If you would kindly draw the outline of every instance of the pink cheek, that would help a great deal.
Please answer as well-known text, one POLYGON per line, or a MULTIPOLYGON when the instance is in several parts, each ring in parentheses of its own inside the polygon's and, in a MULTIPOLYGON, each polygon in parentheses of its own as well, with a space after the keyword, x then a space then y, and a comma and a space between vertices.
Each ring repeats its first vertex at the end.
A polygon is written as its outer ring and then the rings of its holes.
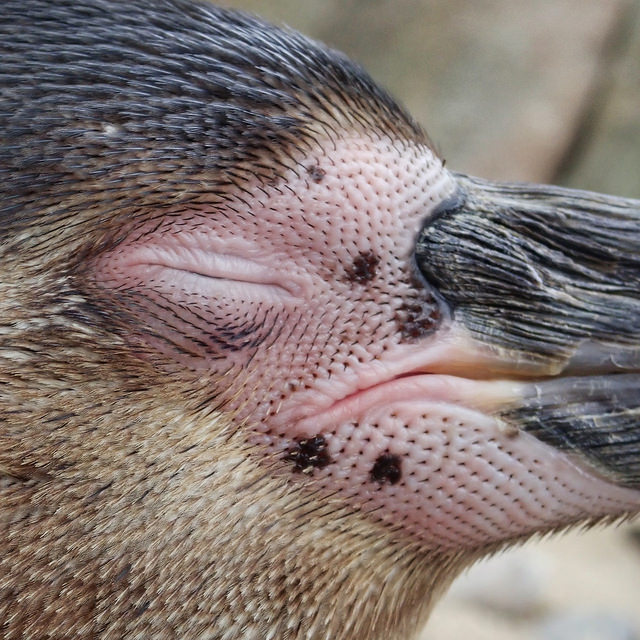
POLYGON ((233 198, 215 208, 194 208, 165 216, 133 230, 123 242, 93 265, 95 279, 107 292, 118 314, 124 309, 127 338, 142 346, 140 354, 173 371, 185 370, 214 378, 227 410, 237 412, 241 420, 263 427, 269 416, 287 408, 293 390, 329 384, 332 398, 349 393, 351 371, 404 339, 403 329, 415 334, 433 329, 438 320, 428 314, 436 309, 428 295, 412 286, 410 259, 415 238, 426 215, 456 187, 453 180, 429 149, 405 143, 353 137, 300 161, 300 165, 276 186, 248 185, 236 202, 233 198))
POLYGON ((473 410, 445 403, 415 400, 376 408, 339 425, 316 422, 317 433, 310 436, 311 422, 305 421, 304 434, 293 440, 284 439, 276 446, 300 479, 333 495, 340 495, 356 507, 382 522, 419 539, 427 547, 445 549, 481 547, 493 541, 518 537, 535 530, 550 529, 564 523, 583 518, 585 512, 620 508, 624 503, 604 482, 583 472, 565 456, 525 433, 511 433, 494 418, 473 410))

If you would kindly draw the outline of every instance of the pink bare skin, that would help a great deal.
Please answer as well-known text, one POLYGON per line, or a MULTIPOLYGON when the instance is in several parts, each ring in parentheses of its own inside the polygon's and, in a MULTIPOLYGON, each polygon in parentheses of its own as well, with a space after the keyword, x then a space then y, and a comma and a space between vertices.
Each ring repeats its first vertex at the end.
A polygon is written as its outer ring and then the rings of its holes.
POLYGON ((440 310, 428 288, 415 280, 414 241, 425 219, 456 190, 455 180, 428 147, 352 136, 305 157, 275 185, 250 188, 241 198, 214 209, 204 206, 170 214, 129 232, 127 238, 93 265, 97 282, 135 304, 135 326, 155 328, 160 337, 150 337, 148 328, 133 332, 131 340, 149 345, 180 370, 212 375, 222 410, 234 413, 251 443, 262 446, 266 461, 275 453, 293 471, 291 480, 333 495, 417 539, 429 549, 474 548, 579 521, 634 510, 640 498, 638 492, 609 483, 568 456, 497 418, 498 411, 521 402, 525 381, 512 380, 496 367, 496 357, 477 345, 460 324, 440 310))

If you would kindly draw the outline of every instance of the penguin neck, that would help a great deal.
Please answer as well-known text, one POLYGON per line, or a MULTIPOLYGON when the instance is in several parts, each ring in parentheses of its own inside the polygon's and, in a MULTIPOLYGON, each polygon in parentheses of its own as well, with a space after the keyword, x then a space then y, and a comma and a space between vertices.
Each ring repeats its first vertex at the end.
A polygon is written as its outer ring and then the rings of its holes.
POLYGON ((81 307, 61 309, 59 300, 47 308, 41 323, 23 318, 0 354, 3 383, 0 395, 3 436, 0 458, 0 557, 11 559, 12 570, 38 577, 24 581, 21 610, 11 619, 16 629, 30 624, 34 635, 55 629, 73 635, 81 625, 97 630, 101 619, 109 619, 109 634, 120 637, 141 634, 151 637, 272 638, 336 640, 412 638, 426 619, 432 604, 469 559, 466 553, 429 551, 401 531, 312 488, 304 474, 294 474, 248 440, 249 427, 233 423, 230 416, 216 409, 215 380, 168 380, 164 372, 165 392, 159 402, 153 363, 129 359, 112 336, 94 334, 91 352, 85 352, 90 323, 74 324, 81 307), (43 616, 40 589, 44 583, 57 593, 55 609, 43 616), (45 345, 47 357, 29 347, 30 343, 45 345), (15 563, 17 539, 24 564, 15 563), (69 366, 69 362, 83 363, 80 370, 69 366))
MULTIPOLYGON (((464 557, 423 551, 418 544, 374 520, 308 488, 303 480, 282 471, 279 461, 265 462, 263 453, 246 444, 246 434, 217 412, 185 413, 183 407, 165 400, 156 412, 148 408, 153 395, 141 389, 134 403, 118 402, 118 398, 78 392, 94 399, 94 406, 72 407, 70 397, 62 392, 57 409, 41 408, 42 415, 59 419, 54 423, 22 418, 23 431, 16 421, 7 432, 14 458, 34 461, 31 477, 23 480, 29 469, 10 473, 11 482, 1 484, 2 557, 16 559, 10 542, 18 536, 26 572, 39 578, 26 581, 17 626, 40 620, 50 630, 81 624, 97 630, 101 619, 109 619, 109 633, 122 638, 141 633, 150 637, 273 638, 336 640, 411 638, 416 634, 436 599, 461 568, 464 557), (55 610, 43 619, 38 588, 45 583, 58 590, 55 610), (144 411, 126 414, 130 406, 146 407, 144 411), (41 450, 29 449, 28 442, 38 442, 41 450), (55 457, 61 449, 68 454, 63 460, 55 457), (39 423, 42 433, 32 433, 39 423)), ((17 406, 13 397, 0 411, 17 406)), ((35 622, 34 633, 46 631, 35 622)))

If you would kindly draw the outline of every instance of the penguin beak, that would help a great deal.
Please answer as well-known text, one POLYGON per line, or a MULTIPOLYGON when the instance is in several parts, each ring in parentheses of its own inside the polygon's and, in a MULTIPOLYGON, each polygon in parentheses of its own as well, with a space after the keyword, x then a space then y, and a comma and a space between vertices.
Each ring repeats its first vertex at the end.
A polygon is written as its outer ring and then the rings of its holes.
POLYGON ((453 326, 470 337, 477 378, 520 380, 523 391, 515 405, 495 410, 503 421, 571 454, 575 454, 609 480, 626 487, 640 489, 640 201, 541 185, 491 183, 457 174, 458 194, 441 205, 423 226, 415 246, 418 269, 452 309, 453 326))

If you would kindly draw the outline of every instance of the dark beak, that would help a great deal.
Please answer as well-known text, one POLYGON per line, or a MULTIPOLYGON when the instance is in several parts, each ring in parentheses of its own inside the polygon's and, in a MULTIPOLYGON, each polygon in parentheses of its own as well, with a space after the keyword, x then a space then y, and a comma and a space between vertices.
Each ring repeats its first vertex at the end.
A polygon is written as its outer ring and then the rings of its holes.
POLYGON ((454 323, 463 326, 487 364, 477 377, 520 379, 526 389, 521 404, 500 410, 502 419, 552 445, 585 458, 612 482, 640 490, 640 201, 547 186, 491 183, 458 175, 459 191, 455 197, 442 204, 421 230, 415 253, 420 271, 451 307, 454 323))

